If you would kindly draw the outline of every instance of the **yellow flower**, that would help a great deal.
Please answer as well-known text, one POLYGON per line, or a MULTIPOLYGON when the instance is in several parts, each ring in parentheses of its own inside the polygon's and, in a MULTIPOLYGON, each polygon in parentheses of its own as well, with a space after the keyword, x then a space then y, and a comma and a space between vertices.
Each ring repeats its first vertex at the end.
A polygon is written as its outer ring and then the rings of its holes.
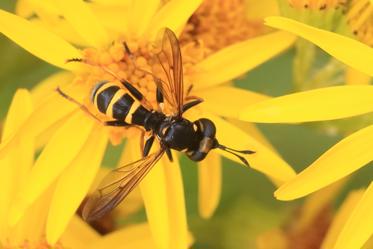
POLYGON ((306 90, 323 86, 328 86, 342 83, 351 84, 369 84, 372 74, 372 70, 368 65, 372 64, 373 24, 373 5, 371 1, 367 0, 339 1, 289 0, 279 0, 282 17, 276 16, 266 18, 267 25, 276 28, 288 31, 295 34, 304 39, 299 39, 296 43, 297 54, 294 63, 295 68, 294 73, 295 84, 299 90, 306 90), (317 63, 321 61, 314 59, 319 56, 314 45, 319 47, 338 60, 330 59, 321 66, 317 63), (338 62, 343 62, 345 65, 338 62))
MULTIPOLYGON (((340 23, 327 31, 325 27, 320 28, 283 17, 270 17, 265 20, 268 25, 291 32, 315 44, 338 60, 349 66, 346 71, 346 83, 355 86, 341 86, 324 88, 288 95, 262 102, 244 109, 240 117, 245 121, 271 123, 295 123, 330 120, 345 118, 372 112, 373 108, 371 100, 373 93, 373 88, 368 85, 373 75, 372 69, 369 65, 373 64, 372 31, 372 1, 351 1, 345 6, 344 29, 340 23), (355 84, 365 84, 365 86, 359 86, 355 84)), ((372 125, 351 134, 332 147, 296 177, 282 186, 275 192, 275 196, 282 200, 289 200, 305 196, 330 184, 350 174, 373 160, 371 149, 372 125)), ((347 248, 361 248, 373 233, 373 227, 369 221, 369 210, 373 205, 373 194, 370 186, 365 192, 361 199, 355 200, 356 205, 346 210, 343 216, 346 221, 336 226, 332 238, 323 248, 332 248, 336 249, 347 248)))
MULTIPOLYGON (((249 121, 271 123, 294 123, 329 120, 354 116, 372 112, 373 110, 372 98, 373 94, 373 86, 363 85, 359 86, 340 86, 320 89, 298 93, 288 95, 262 102, 247 108, 242 115, 243 119, 249 121)), ((373 132, 373 125, 368 126, 351 134, 329 149, 307 168, 294 178, 279 188, 275 194, 278 199, 285 200, 290 200, 304 196, 328 185, 348 175, 362 167, 373 160, 372 144, 373 132)), ((364 194, 363 198, 358 203, 341 233, 335 248, 360 248, 373 232, 373 228, 372 223, 364 221, 368 220, 371 214, 370 210, 373 205, 373 193, 371 184, 364 194)))
MULTIPOLYGON (((294 36, 281 31, 262 35, 260 25, 239 17, 244 1, 223 5, 223 10, 210 9, 212 2, 208 1, 202 4, 200 0, 145 1, 93 1, 69 0, 45 1, 25 0, 18 3, 18 13, 29 20, 0 10, 0 31, 29 52, 51 64, 66 70, 51 76, 37 86, 32 92, 36 107, 24 123, 1 144, 0 155, 10 154, 19 138, 27 135, 36 137, 38 146, 45 146, 35 163, 26 182, 19 192, 10 212, 10 223, 16 223, 24 213, 50 185, 56 182, 56 188, 46 224, 46 237, 49 243, 55 242, 67 225, 86 193, 98 169, 108 138, 114 144, 121 142, 122 138, 128 138, 124 158, 126 162, 139 159, 137 132, 104 127, 74 105, 53 91, 58 86, 85 105, 93 112, 97 113, 88 99, 92 87, 102 79, 115 80, 113 76, 104 72, 98 67, 90 67, 76 63, 66 63, 67 59, 82 58, 94 65, 104 65, 119 76, 130 80, 150 100, 155 100, 155 85, 152 78, 136 68, 127 60, 121 43, 125 40, 136 57, 136 64, 145 70, 153 70, 147 59, 151 53, 149 49, 160 29, 168 27, 179 35, 182 50, 186 88, 193 82, 192 94, 204 98, 205 103, 191 111, 188 117, 206 117, 212 119, 217 127, 220 142, 239 148, 248 148, 258 152, 248 158, 252 167, 266 174, 277 182, 285 182, 294 176, 294 172, 280 156, 260 140, 254 126, 248 133, 229 121, 237 118, 239 109, 243 106, 262 100, 268 97, 225 84, 288 48, 294 42, 294 36), (233 26, 214 26, 222 14, 239 16, 227 24, 240 25, 238 33, 232 32, 233 26), (218 34, 222 37, 216 47, 210 40, 218 34), (223 96, 235 96, 227 101, 222 101, 223 96), (207 28, 199 31, 203 25, 207 28)), ((187 225, 182 181, 177 159, 172 163, 162 159, 140 185, 150 227, 157 246, 161 248, 187 248, 187 225)), ((213 153, 200 165, 200 214, 205 217, 211 216, 219 200, 221 179, 220 158, 218 154, 213 153)), ((234 157, 222 153, 226 157, 239 161, 234 157)))
MULTIPOLYGON (((68 223, 65 230, 58 237, 58 243, 49 244, 45 237, 45 225, 48 218, 48 209, 53 206, 58 197, 53 192, 57 189, 57 185, 53 184, 28 207, 19 221, 13 225, 8 224, 9 213, 11 213, 12 203, 16 201, 17 192, 21 190, 23 184, 26 180, 33 164, 34 152, 34 137, 29 134, 16 141, 17 145, 14 150, 6 155, 1 159, 1 168, 2 172, 0 178, 2 185, 2 193, 0 197, 0 247, 8 249, 25 248, 56 248, 61 249, 66 248, 83 249, 115 248, 119 245, 134 248, 154 248, 154 242, 151 237, 150 229, 148 224, 144 224, 132 225, 105 236, 101 236, 87 224, 82 221, 78 216, 73 216, 68 223)), ((33 110, 32 97, 28 90, 20 89, 16 93, 11 104, 4 126, 3 133, 3 140, 5 139, 27 119, 33 110)), ((63 204, 68 207, 68 202, 63 204)))

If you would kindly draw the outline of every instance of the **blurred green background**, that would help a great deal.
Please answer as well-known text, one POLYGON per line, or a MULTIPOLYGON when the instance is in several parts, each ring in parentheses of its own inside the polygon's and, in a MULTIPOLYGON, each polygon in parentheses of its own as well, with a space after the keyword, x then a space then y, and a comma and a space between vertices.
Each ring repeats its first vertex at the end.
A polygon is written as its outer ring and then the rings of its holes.
MULTIPOLYGON (((230 248, 254 248, 255 238, 258 234, 279 224, 290 211, 303 200, 292 202, 284 202, 276 201, 273 197, 274 186, 263 175, 240 166, 228 160, 224 160, 223 189, 221 201, 216 213, 210 220, 203 220, 198 216, 197 207, 197 167, 187 159, 183 158, 182 165, 188 214, 188 221, 196 240, 195 248, 230 248)), ((341 138, 337 136, 331 137, 323 134, 311 125, 259 125, 261 130, 278 151, 298 172, 307 166, 328 148, 341 138)), ((58 69, 51 66, 34 57, 4 37, 0 35, 0 101, 1 105, 0 115, 3 120, 13 94, 17 88, 21 87, 29 89, 41 80, 58 69)), ((294 50, 290 50, 273 60, 266 63, 252 71, 244 78, 236 82, 237 86, 273 96, 277 96, 292 92, 292 60, 294 56, 294 50)), ((367 186, 373 172, 371 167, 365 167, 356 173, 339 198, 339 202, 349 189, 367 186)), ((110 148, 104 161, 106 165, 114 165, 120 150, 116 148, 110 148)), ((12 0, 0 0, 0 8, 13 12, 14 4, 12 0)), ((144 219, 144 211, 134 219, 144 219)))

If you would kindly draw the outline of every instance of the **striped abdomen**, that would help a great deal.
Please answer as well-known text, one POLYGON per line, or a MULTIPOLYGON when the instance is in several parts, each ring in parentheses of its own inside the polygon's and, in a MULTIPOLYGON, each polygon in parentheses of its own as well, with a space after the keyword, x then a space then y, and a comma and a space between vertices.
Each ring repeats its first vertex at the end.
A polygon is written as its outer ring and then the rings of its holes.
POLYGON ((92 102, 100 112, 112 119, 124 121, 129 124, 144 125, 144 119, 150 112, 145 108, 141 104, 130 92, 125 89, 120 87, 115 83, 107 81, 104 81, 99 83, 93 88, 91 96, 91 100, 92 102))

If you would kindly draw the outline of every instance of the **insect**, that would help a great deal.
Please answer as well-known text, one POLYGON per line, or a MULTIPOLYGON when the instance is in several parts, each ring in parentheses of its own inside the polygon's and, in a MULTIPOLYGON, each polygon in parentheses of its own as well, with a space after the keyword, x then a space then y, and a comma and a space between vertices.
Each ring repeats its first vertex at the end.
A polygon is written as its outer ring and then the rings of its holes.
MULTIPOLYGON (((201 118, 193 122, 183 117, 184 112, 203 101, 197 98, 187 102, 184 93, 182 59, 178 40, 173 32, 166 28, 160 43, 160 51, 155 54, 155 58, 162 68, 167 80, 162 80, 161 77, 154 76, 154 81, 157 87, 156 98, 158 105, 158 110, 153 110, 143 95, 128 81, 121 79, 122 88, 113 82, 105 81, 100 82, 92 89, 91 100, 98 110, 112 119, 104 124, 110 126, 128 127, 135 126, 152 135, 143 143, 142 150, 143 158, 137 161, 114 170, 105 177, 94 194, 89 197, 83 208, 82 217, 87 220, 93 220, 99 218, 113 209, 133 190, 165 153, 172 162, 172 150, 182 151, 193 161, 202 161, 212 149, 220 149, 233 154, 239 158, 244 164, 248 165, 247 160, 239 154, 253 154, 252 150, 235 150, 220 144, 215 136, 216 130, 214 123, 209 119, 201 118), (159 143, 159 150, 154 153, 150 153, 155 138, 159 143), (171 109, 172 115, 164 113, 161 107, 167 103, 171 109)), ((59 89, 56 89, 65 97, 71 99, 59 89)), ((129 49, 125 46, 128 53, 130 53, 129 49)))

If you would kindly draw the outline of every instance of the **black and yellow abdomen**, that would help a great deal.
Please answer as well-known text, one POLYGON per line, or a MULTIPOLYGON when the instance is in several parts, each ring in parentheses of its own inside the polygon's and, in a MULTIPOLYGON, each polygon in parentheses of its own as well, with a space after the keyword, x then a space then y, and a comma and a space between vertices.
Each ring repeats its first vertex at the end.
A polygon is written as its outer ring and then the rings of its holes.
POLYGON ((101 81, 92 89, 91 100, 96 107, 98 111, 106 115, 110 119, 123 121, 128 124, 143 125, 145 117, 150 111, 143 107, 138 99, 138 96, 134 96, 126 89, 121 87, 117 84, 113 82, 107 81, 101 81))

